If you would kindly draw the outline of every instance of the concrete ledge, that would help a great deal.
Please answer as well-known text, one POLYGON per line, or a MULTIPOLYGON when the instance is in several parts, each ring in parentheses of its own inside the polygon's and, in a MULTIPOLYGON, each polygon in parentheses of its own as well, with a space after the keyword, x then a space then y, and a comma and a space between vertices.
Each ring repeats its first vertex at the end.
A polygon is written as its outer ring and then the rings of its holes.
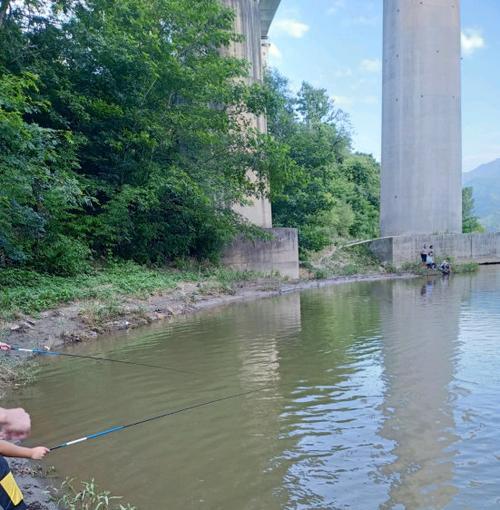
POLYGON ((441 258, 445 256, 451 257, 456 261, 462 263, 466 262, 489 263, 500 263, 500 232, 496 233, 453 234, 386 237, 368 242, 370 249, 380 261, 399 267, 403 264, 420 260, 420 252, 424 244, 433 246, 436 257, 441 258))
POLYGON ((272 235, 272 240, 250 240, 240 237, 234 240, 233 243, 226 248, 223 254, 222 263, 228 267, 242 271, 253 271, 265 273, 278 272, 283 276, 293 279, 299 279, 298 234, 296 229, 288 228, 272 228, 264 230, 272 235))

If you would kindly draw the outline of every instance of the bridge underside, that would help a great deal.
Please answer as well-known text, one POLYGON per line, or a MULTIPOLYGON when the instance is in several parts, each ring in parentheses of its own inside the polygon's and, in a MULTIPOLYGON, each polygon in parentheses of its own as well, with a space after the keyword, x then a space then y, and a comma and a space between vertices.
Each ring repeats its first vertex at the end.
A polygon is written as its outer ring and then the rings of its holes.
POLYGON ((260 10, 261 26, 261 37, 267 37, 270 27, 270 26, 278 8, 281 0, 260 0, 259 6, 260 10))

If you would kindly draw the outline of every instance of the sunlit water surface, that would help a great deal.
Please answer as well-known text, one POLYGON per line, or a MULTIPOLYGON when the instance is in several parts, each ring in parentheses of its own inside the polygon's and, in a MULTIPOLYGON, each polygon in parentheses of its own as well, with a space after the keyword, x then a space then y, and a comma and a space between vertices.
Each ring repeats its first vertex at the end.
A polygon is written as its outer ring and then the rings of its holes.
POLYGON ((260 392, 183 413, 51 454, 47 461, 63 473, 84 481, 93 478, 102 486, 144 510, 218 509, 223 510, 325 509, 487 509, 500 507, 500 270, 488 268, 473 276, 343 285, 228 307, 75 348, 72 352, 93 354, 186 370, 193 374, 74 359, 43 359, 37 384, 15 395, 17 403, 29 408, 34 424, 32 443, 52 445, 116 425, 231 394, 266 387, 260 392))

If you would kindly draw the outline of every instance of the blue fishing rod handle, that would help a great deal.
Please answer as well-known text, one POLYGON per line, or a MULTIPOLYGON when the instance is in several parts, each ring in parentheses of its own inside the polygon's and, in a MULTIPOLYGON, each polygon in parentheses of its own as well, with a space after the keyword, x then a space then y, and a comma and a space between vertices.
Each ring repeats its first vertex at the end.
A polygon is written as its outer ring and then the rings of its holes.
POLYGON ((122 426, 117 426, 88 436, 87 437, 88 440, 93 439, 107 435, 124 429, 126 427, 122 426))

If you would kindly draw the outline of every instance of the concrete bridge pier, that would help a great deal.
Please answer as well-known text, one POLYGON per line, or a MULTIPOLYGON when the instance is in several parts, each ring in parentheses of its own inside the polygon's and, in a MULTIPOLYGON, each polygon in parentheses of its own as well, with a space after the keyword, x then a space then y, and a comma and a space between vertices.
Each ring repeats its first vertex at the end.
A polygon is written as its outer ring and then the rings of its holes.
MULTIPOLYGON (((222 258, 223 264, 238 270, 250 270, 264 273, 277 272, 292 279, 297 279, 299 275, 298 244, 298 234, 296 229, 284 228, 272 228, 272 214, 270 200, 265 195, 251 199, 251 205, 235 206, 235 211, 252 223, 262 228, 270 234, 270 238, 249 240, 242 237, 235 239, 231 245, 226 248, 222 258)), ((222 0, 223 4, 235 11, 235 33, 243 35, 243 41, 233 44, 226 50, 228 54, 237 58, 247 60, 250 64, 248 83, 263 81, 265 61, 268 49, 268 31, 281 0, 222 0)), ((249 125, 263 133, 267 132, 267 122, 264 116, 253 116, 244 119, 249 125)), ((249 178, 254 179, 253 175, 249 172, 249 178)))
POLYGON ((382 236, 425 234, 462 233, 461 180, 461 77, 460 0, 384 0, 383 84, 381 227, 382 236))

